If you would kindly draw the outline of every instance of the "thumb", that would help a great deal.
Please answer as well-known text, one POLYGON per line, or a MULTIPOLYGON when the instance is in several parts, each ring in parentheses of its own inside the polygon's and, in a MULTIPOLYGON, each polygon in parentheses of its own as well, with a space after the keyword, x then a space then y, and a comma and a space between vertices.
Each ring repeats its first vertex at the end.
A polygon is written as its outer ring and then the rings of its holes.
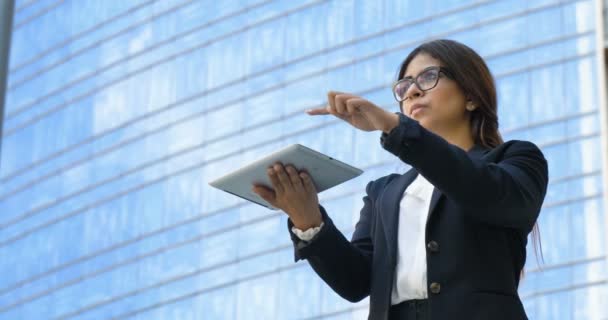
POLYGON ((325 109, 327 108, 319 108, 315 109, 307 109, 306 112, 309 115, 326 115, 331 114, 325 109))
POLYGON ((274 191, 266 187, 258 185, 254 185, 252 188, 252 191, 257 194, 265 200, 272 204, 274 203, 276 196, 274 191))

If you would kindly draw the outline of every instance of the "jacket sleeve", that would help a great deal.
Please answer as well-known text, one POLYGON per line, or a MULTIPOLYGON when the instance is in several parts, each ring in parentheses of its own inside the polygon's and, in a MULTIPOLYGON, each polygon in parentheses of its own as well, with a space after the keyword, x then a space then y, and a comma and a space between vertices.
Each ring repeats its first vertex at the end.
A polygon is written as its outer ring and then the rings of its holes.
POLYGON ((546 159, 538 147, 531 142, 514 140, 504 151, 500 161, 496 163, 489 162, 471 157, 461 148, 451 144, 441 137, 421 126, 417 121, 399 113, 399 124, 390 133, 382 133, 381 140, 382 147, 413 167, 451 200, 463 208, 463 212, 476 220, 497 226, 516 228, 529 232, 532 228, 539 214, 546 192, 548 181, 548 167, 546 159))
MULTIPOLYGON (((355 227, 352 238, 349 242, 336 227, 324 208, 320 206, 323 217, 324 225, 310 242, 300 240, 293 232, 289 233, 294 244, 295 262, 302 259, 306 259, 314 270, 335 292, 348 301, 357 302, 368 296, 370 292, 371 268, 373 245, 370 235, 373 203, 372 198, 369 193, 373 181, 366 186, 367 195, 363 199, 364 205, 360 212, 360 218, 355 227)), ((288 231, 293 225, 292 221, 288 219, 288 231)))

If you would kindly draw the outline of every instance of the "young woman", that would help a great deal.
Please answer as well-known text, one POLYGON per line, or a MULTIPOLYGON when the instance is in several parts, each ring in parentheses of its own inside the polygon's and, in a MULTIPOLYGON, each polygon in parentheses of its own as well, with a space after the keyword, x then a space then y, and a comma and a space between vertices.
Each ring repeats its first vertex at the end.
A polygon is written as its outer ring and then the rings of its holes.
POLYGON ((332 289, 347 300, 354 302, 370 297, 369 319, 498 320, 527 319, 517 289, 526 258, 527 237, 534 229, 546 192, 548 180, 547 162, 539 148, 531 142, 518 140, 503 142, 498 130, 496 91, 493 78, 483 59, 469 47, 451 40, 436 40, 419 45, 402 63, 393 91, 402 112, 389 112, 360 97, 348 93, 329 92, 327 108, 308 110, 309 115, 333 115, 360 130, 381 131, 380 146, 411 166, 409 172, 390 174, 368 183, 358 223, 349 242, 335 226, 327 212, 319 203, 313 181, 304 171, 278 163, 267 170, 273 187, 254 186, 253 191, 289 215, 288 226, 295 249, 295 260, 307 259, 314 270, 332 289))

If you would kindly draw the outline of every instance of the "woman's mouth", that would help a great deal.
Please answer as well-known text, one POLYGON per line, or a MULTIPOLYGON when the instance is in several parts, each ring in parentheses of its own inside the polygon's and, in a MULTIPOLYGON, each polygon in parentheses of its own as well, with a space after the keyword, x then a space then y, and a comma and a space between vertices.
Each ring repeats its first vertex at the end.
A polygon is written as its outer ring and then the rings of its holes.
POLYGON ((412 106, 410 116, 413 116, 420 112, 424 109, 426 108, 426 106, 419 104, 417 104, 412 106))

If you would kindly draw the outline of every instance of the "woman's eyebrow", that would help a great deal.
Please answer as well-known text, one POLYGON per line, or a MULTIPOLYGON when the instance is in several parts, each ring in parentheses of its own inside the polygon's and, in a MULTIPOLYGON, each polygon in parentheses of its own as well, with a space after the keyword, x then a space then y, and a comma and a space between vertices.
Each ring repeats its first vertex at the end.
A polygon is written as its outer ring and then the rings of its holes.
MULTIPOLYGON (((430 65, 428 66, 427 66, 424 68, 420 70, 421 71, 417 73, 417 75, 423 72, 429 68, 433 67, 435 65, 430 65)), ((410 78, 408 79, 413 79, 413 76, 409 75, 411 76, 404 76, 403 79, 410 78)))
MULTIPOLYGON (((415 77, 411 75, 407 76, 404 76, 404 80, 406 78, 412 79, 415 77)), ((418 74, 423 71, 427 69, 425 68, 429 68, 427 67, 424 68, 417 73, 418 74)))

